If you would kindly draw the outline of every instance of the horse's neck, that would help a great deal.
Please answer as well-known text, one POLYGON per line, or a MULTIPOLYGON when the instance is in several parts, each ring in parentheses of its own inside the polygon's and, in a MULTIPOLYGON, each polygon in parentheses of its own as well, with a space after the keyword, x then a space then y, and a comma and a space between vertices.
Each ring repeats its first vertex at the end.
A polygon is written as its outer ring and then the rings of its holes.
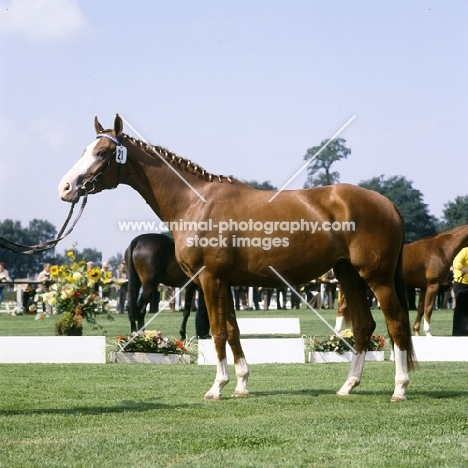
POLYGON ((446 234, 450 235, 450 249, 446 252, 452 257, 448 260, 452 261, 453 259, 460 250, 465 247, 468 247, 468 226, 464 226, 454 229, 453 231, 446 234))
POLYGON ((137 148, 131 158, 129 156, 127 173, 122 182, 134 188, 144 199, 161 220, 165 221, 180 218, 197 200, 202 200, 197 194, 205 182, 196 176, 179 170, 171 166, 157 156, 152 157, 137 148))

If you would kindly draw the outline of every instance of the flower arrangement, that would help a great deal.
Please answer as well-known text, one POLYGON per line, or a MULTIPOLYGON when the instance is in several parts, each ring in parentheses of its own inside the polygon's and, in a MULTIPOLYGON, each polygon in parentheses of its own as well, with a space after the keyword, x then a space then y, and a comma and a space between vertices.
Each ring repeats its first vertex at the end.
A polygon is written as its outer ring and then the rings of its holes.
POLYGON ((66 253, 70 263, 59 266, 54 264, 50 269, 50 290, 42 294, 43 300, 52 306, 54 313, 62 317, 54 324, 56 335, 82 335, 82 324, 84 319, 95 328, 101 328, 96 321, 96 314, 106 314, 108 318, 112 320, 109 310, 108 299, 99 296, 99 286, 111 281, 112 272, 104 272, 99 268, 95 267, 88 271, 86 261, 76 262, 73 250, 66 253))
MULTIPOLYGON (((316 352, 336 352, 340 354, 350 350, 346 344, 339 338, 338 334, 332 334, 324 339, 320 340, 315 337, 305 337, 305 344, 309 351, 316 352)), ((379 351, 383 349, 385 345, 385 338, 379 335, 372 335, 368 343, 367 351, 379 351)), ((350 345, 354 347, 355 342, 353 333, 350 329, 346 329, 339 333, 350 345)))
POLYGON ((158 353, 166 355, 171 354, 191 354, 185 346, 183 342, 179 340, 171 340, 163 336, 161 331, 148 330, 138 335, 124 336, 121 335, 117 337, 116 342, 119 349, 125 352, 158 353))

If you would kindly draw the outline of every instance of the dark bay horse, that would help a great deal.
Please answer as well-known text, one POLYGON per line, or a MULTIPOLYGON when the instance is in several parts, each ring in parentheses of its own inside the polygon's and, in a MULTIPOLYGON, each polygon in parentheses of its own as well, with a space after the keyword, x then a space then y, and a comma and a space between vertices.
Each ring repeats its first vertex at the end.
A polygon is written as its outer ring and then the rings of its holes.
MULTIPOLYGON (((431 336, 430 329, 430 323, 439 287, 446 281, 454 258, 461 249, 468 246, 468 224, 442 233, 423 238, 403 246, 402 265, 403 278, 407 288, 420 288, 417 315, 413 327, 415 336, 420 336, 420 322, 424 315, 424 331, 427 336, 431 336)), ((343 320, 349 320, 344 297, 339 306, 335 326, 336 331, 341 331, 343 320)))
POLYGON ((410 324, 401 269, 401 255, 404 231, 403 220, 395 205, 378 193, 347 184, 278 192, 253 189, 233 178, 212 174, 191 161, 178 156, 161 147, 153 146, 124 134, 122 118, 116 115, 113 129, 105 130, 95 118, 96 137, 86 148, 82 156, 59 183, 59 194, 63 201, 74 202, 85 192, 94 193, 125 183, 135 189, 173 232, 176 249, 176 257, 184 272, 195 280, 203 288, 218 361, 215 380, 204 399, 221 399, 222 388, 229 382, 225 343, 230 345, 233 354, 237 381, 233 396, 242 397, 249 396, 247 386, 249 370, 241 345, 230 286, 283 287, 287 284, 306 283, 333 268, 348 302, 352 317, 355 339, 355 349, 348 376, 338 394, 347 396, 361 381, 367 343, 376 326, 367 302, 367 285, 371 288, 380 303, 394 347, 395 363, 395 384, 392 401, 405 400, 410 370, 414 363, 410 324))
MULTIPOLYGON (((175 256, 175 245, 171 238, 163 234, 147 233, 139 236, 132 240, 125 252, 125 261, 127 266, 128 280, 128 293, 129 315, 132 332, 136 332, 144 326, 145 322, 146 307, 159 284, 175 287, 183 287, 189 279, 177 262, 175 256)), ((183 340, 186 338, 186 326, 190 313, 191 305, 197 286, 194 282, 190 282, 185 289, 185 299, 183 320, 179 331, 183 340)))

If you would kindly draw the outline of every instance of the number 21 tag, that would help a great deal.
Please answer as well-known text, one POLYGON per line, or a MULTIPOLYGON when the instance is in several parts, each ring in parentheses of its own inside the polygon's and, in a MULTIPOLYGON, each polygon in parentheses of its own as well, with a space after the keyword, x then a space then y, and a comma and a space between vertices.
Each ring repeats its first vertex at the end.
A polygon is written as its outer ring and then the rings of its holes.
POLYGON ((119 145, 119 146, 116 147, 116 162, 120 164, 125 164, 127 159, 127 148, 119 145))

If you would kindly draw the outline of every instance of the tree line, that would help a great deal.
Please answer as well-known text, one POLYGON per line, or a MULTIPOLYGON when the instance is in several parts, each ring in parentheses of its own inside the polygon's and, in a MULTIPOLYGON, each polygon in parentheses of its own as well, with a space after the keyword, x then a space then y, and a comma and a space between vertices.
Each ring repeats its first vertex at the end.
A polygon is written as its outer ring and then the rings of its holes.
MULTIPOLYGON (((381 175, 359 183, 361 187, 376 191, 387 197, 397 205, 405 221, 405 239, 406 243, 460 226, 468 224, 468 196, 459 196, 444 205, 443 217, 439 220, 429 213, 428 205, 423 202, 423 194, 417 189, 413 187, 413 183, 403 176, 395 176, 385 177, 381 175)), ((309 148, 304 156, 304 160, 311 160, 307 170, 307 178, 304 188, 330 185, 340 182, 340 173, 332 168, 333 164, 348 157, 352 150, 346 147, 346 140, 337 137, 323 149, 328 140, 323 140, 320 145, 309 148)), ((58 254, 54 249, 34 255, 17 254, 0 247, 0 262, 4 263, 12 278, 31 278, 41 271, 43 263, 62 264, 66 259, 65 254, 58 254)), ((0 222, 0 237, 25 245, 33 245, 53 239, 58 235, 55 226, 45 220, 34 219, 24 228, 19 221, 7 219, 0 222)), ((77 260, 91 261, 97 264, 102 264, 102 253, 94 248, 86 248, 80 251, 75 246, 74 251, 77 260)), ((277 189, 268 181, 244 180, 243 182, 256 189, 269 190, 277 189)), ((108 261, 114 271, 123 259, 122 253, 118 253, 108 261)))
MULTIPOLYGON (((423 202, 423 194, 417 189, 413 187, 413 183, 403 176, 395 176, 385 177, 381 175, 359 183, 361 187, 375 191, 387 197, 398 206, 405 221, 405 243, 409 243, 434 234, 452 229, 456 227, 468 224, 468 196, 459 196, 444 205, 443 217, 439 220, 429 213, 428 205, 423 202)), ((346 140, 342 138, 336 138, 326 148, 321 150, 328 140, 323 140, 320 145, 309 148, 304 156, 304 160, 311 160, 308 168, 305 188, 329 185, 340 182, 339 172, 332 170, 332 165, 336 162, 347 158, 352 151, 346 147, 346 140)))
MULTIPOLYGON (((9 272, 11 279, 17 279, 34 278, 43 268, 44 263, 58 264, 59 265, 66 262, 66 251, 62 254, 56 252, 55 248, 32 255, 19 254, 0 247, 0 261, 4 263, 5 267, 9 272)), ((18 244, 29 245, 34 245, 54 239, 57 235, 57 230, 49 221, 37 219, 30 221, 27 226, 22 226, 21 222, 7 219, 0 222, 0 236, 8 240, 18 244)), ((92 248, 85 248, 80 250, 75 246, 68 249, 73 251, 77 260, 91 261, 97 264, 102 264, 102 253, 96 249, 92 248)), ((118 254, 108 261, 113 269, 116 269, 118 264, 122 261, 122 255, 118 254)))

